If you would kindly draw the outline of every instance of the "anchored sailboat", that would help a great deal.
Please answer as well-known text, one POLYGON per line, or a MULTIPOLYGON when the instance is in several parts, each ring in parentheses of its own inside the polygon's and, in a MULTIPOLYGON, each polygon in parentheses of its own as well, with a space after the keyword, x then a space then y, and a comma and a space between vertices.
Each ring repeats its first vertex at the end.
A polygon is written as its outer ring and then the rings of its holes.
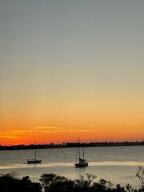
POLYGON ((85 158, 85 154, 84 147, 83 148, 83 152, 82 150, 83 153, 81 158, 81 152, 80 147, 79 145, 78 154, 79 155, 76 154, 76 160, 75 167, 77 168, 81 168, 88 167, 88 162, 85 158), (77 157, 78 156, 78 159, 77 157))
POLYGON ((36 149, 34 151, 34 158, 32 159, 27 159, 27 164, 38 164, 42 163, 42 160, 38 159, 37 160, 37 156, 36 149))

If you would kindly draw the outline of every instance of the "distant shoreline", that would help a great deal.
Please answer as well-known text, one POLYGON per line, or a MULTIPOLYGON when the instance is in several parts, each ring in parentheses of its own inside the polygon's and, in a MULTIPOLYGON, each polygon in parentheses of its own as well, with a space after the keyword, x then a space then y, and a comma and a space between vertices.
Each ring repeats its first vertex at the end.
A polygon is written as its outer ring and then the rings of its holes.
POLYGON ((52 143, 48 144, 38 144, 22 145, 24 144, 16 145, 7 146, 5 145, 0 145, 0 150, 19 150, 36 149, 44 149, 61 148, 73 148, 81 146, 88 147, 110 147, 127 146, 144 146, 144 141, 140 141, 130 142, 127 141, 123 142, 96 142, 82 143, 78 144, 80 143, 71 143, 55 144, 52 143))

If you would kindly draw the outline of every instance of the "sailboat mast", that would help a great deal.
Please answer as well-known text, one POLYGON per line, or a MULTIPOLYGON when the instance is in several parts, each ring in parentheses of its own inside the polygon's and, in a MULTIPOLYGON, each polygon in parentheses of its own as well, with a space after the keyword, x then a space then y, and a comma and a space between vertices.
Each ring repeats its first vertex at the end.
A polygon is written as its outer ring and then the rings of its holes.
POLYGON ((83 148, 83 159, 84 157, 84 146, 83 148))
POLYGON ((80 142, 78 137, 78 150, 79 160, 80 158, 80 142))

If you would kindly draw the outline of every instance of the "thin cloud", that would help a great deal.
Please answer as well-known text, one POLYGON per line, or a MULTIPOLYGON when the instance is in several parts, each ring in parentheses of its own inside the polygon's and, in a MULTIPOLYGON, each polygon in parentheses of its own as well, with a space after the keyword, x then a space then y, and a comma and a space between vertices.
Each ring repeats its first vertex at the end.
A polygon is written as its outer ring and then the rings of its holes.
POLYGON ((66 129, 66 128, 62 130, 42 130, 39 132, 44 133, 62 133, 71 132, 72 133, 79 132, 80 133, 85 132, 89 133, 94 131, 93 130, 85 129, 66 129))
POLYGON ((20 137, 14 136, 4 135, 6 136, 0 136, 0 139, 18 139, 20 137))
POLYGON ((59 129, 60 127, 60 129, 65 127, 55 126, 39 126, 37 127, 33 127, 33 129, 59 129))

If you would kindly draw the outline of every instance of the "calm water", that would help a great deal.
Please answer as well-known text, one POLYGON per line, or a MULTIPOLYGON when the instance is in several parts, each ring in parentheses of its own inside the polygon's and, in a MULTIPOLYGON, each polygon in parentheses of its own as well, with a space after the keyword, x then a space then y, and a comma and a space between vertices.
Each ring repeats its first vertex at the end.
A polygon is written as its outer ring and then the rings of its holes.
POLYGON ((144 166, 144 146, 134 146, 130 147, 97 147, 85 148, 86 157, 89 162, 89 168, 77 169, 74 167, 76 148, 52 149, 47 149, 37 150, 38 158, 42 158, 42 164, 36 165, 30 165, 24 164, 27 158, 34 158, 34 150, 26 150, 4 151, 0 151, 0 173, 4 174, 5 173, 14 173, 18 176, 22 176, 29 175, 31 179, 37 181, 42 173, 54 173, 66 176, 70 178, 76 178, 80 175, 83 175, 87 173, 91 173, 97 175, 97 179, 104 178, 110 180, 114 183, 128 184, 128 182, 134 186, 138 185, 137 180, 135 176, 138 166, 144 166))

